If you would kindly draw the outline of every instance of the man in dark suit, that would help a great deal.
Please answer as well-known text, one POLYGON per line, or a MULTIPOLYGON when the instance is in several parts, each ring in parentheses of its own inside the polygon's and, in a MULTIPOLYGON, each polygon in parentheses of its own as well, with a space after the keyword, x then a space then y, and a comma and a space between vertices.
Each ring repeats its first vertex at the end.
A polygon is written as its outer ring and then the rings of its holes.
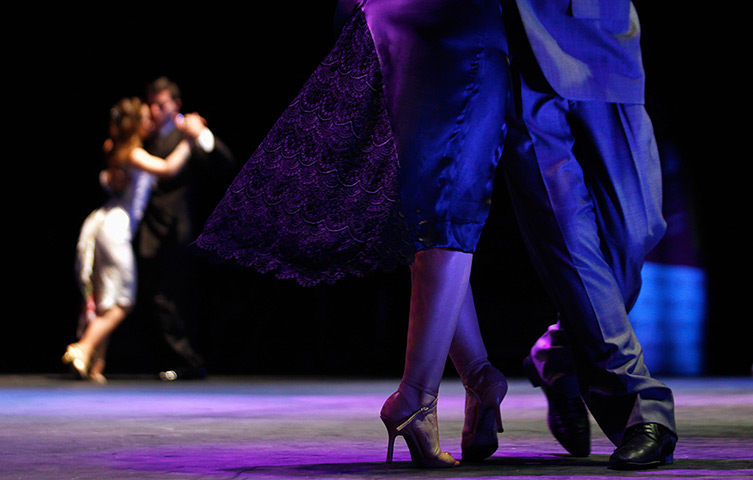
POLYGON ((511 146, 502 161, 516 214, 533 261, 545 287, 560 312, 560 320, 536 343, 526 361, 527 371, 534 384, 542 387, 549 401, 549 425, 556 438, 574 455, 589 455, 591 442, 585 403, 602 430, 617 447, 609 462, 613 468, 643 468, 671 462, 676 440, 673 392, 650 375, 628 317, 640 289, 640 271, 646 254, 657 244, 666 229, 661 210, 661 172, 652 126, 644 107, 644 79, 637 14, 630 0, 503 0, 514 70, 516 119, 509 124, 511 146))
MULTIPOLYGON (((203 359, 196 351, 191 342, 191 333, 196 327, 197 301, 199 297, 197 290, 196 262, 188 247, 196 237, 205 220, 213 191, 228 185, 234 162, 231 152, 207 127, 199 132, 186 166, 175 177, 158 181, 153 188, 135 243, 139 264, 140 290, 148 315, 154 319, 177 365, 160 373, 160 378, 167 381, 205 377, 206 373, 203 359)), ((155 135, 144 146, 150 153, 164 158, 180 140, 180 133, 174 126, 180 118, 181 98, 178 86, 163 76, 150 84, 147 91, 147 99, 155 125, 155 135)))

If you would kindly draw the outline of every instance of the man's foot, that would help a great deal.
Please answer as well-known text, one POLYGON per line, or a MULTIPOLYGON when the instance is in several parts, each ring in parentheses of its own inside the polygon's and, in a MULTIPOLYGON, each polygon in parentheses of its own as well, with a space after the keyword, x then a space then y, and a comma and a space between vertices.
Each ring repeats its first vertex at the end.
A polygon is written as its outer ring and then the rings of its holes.
POLYGON ((184 368, 183 369, 169 370, 160 372, 159 375, 160 380, 168 382, 182 380, 191 380, 204 379, 208 376, 205 368, 184 368))
POLYGON ((628 428, 623 439, 622 445, 615 450, 609 460, 610 468, 624 470, 652 468, 662 465, 673 463, 673 454, 678 437, 668 429, 656 423, 645 423, 628 428))
POLYGON ((581 396, 569 396, 545 384, 532 362, 529 355, 523 362, 524 371, 534 387, 541 387, 548 401, 548 411, 547 420, 550 431, 560 444, 572 455, 578 457, 585 457, 590 455, 590 424, 587 410, 581 396))

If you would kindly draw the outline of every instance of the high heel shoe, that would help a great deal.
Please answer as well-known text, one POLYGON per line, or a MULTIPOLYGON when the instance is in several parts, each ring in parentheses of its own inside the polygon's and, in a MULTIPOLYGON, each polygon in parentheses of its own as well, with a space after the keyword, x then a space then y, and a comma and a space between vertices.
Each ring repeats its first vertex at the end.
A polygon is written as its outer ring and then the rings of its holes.
POLYGON ((63 363, 70 365, 73 371, 80 379, 84 379, 88 378, 88 372, 90 360, 83 352, 77 344, 69 344, 62 358, 63 363))
POLYGON ((388 398, 381 410, 380 416, 388 432, 388 442, 387 463, 391 463, 393 458, 394 444, 396 436, 403 436, 410 452, 412 462, 418 467, 429 468, 445 468, 455 466, 459 464, 449 453, 440 451, 437 415, 437 398, 427 405, 412 413, 404 413, 413 411, 406 400, 399 391, 388 398))
POLYGON ((488 363, 480 369, 473 379, 470 385, 466 385, 465 419, 462 434, 461 448, 463 461, 477 462, 485 459, 492 455, 498 448, 498 440, 497 433, 503 432, 500 408, 500 404, 507 393, 508 385, 504 375, 488 363))

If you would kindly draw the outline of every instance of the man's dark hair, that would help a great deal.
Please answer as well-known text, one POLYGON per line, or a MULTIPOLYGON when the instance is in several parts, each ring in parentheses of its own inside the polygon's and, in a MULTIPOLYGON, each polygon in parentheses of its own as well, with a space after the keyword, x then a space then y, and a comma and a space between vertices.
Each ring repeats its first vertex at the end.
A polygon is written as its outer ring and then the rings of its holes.
POLYGON ((180 99, 180 90, 177 84, 166 77, 163 76, 158 78, 150 83, 147 87, 147 98, 151 98, 160 92, 165 90, 169 90, 171 95, 173 99, 180 99))

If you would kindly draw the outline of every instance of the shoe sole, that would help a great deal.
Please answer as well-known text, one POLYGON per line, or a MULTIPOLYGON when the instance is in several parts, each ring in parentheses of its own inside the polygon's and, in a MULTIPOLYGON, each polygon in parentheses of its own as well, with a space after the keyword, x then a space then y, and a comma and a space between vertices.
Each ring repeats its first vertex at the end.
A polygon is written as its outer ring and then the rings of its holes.
POLYGON ((656 468, 663 465, 669 465, 674 463, 673 454, 669 454, 660 459, 649 462, 640 463, 634 462, 628 462, 615 464, 610 466, 611 469, 618 470, 638 470, 656 468))

